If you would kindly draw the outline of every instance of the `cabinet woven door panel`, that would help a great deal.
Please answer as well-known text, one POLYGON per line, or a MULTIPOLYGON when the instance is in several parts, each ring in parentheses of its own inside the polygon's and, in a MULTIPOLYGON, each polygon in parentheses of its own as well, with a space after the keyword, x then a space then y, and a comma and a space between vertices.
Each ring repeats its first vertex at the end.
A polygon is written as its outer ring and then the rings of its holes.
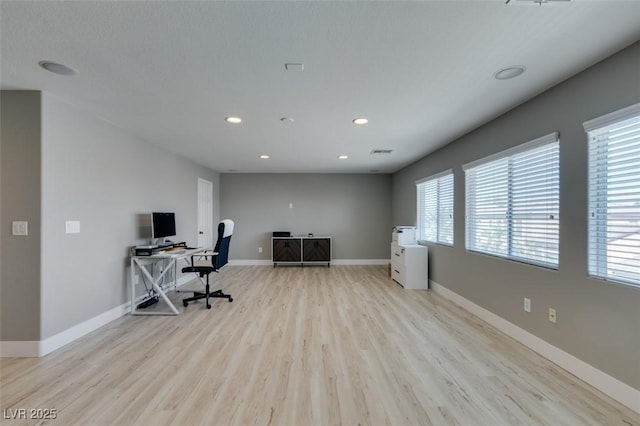
POLYGON ((273 239, 273 260, 277 262, 300 262, 300 255, 301 243, 299 239, 273 239))
POLYGON ((330 261, 330 243, 329 239, 323 238, 325 239, 320 238, 318 239, 305 239, 303 246, 303 260, 309 262, 318 261, 325 262, 330 261))

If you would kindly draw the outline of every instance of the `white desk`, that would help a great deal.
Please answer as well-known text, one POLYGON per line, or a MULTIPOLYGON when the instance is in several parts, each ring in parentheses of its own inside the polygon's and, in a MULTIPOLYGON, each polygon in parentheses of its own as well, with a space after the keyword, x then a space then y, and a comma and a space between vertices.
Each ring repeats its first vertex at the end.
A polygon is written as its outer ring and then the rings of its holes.
POLYGON ((179 251, 172 251, 171 249, 148 256, 131 256, 131 315, 180 315, 177 309, 167 296, 165 291, 160 285, 163 280, 170 270, 173 270, 173 288, 177 289, 177 268, 179 260, 184 260, 190 265, 190 257, 206 250, 202 248, 188 249, 181 248, 179 251), (136 270, 140 271, 151 283, 152 288, 157 292, 158 296, 162 298, 169 308, 170 312, 147 311, 137 309, 137 304, 135 290, 136 284, 135 280, 136 270), (161 261, 165 263, 163 271, 155 280, 153 276, 145 266, 156 263, 161 261))

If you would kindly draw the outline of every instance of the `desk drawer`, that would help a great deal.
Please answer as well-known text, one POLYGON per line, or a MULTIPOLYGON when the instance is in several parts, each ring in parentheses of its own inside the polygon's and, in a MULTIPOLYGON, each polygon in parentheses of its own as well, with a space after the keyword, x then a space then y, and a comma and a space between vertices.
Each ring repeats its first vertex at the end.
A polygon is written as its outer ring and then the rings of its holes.
POLYGON ((405 273, 404 269, 392 264, 391 276, 393 280, 397 282, 404 287, 405 283, 405 273))
POLYGON ((405 250, 403 247, 396 245, 391 245, 391 259, 392 263, 403 264, 405 263, 405 250))

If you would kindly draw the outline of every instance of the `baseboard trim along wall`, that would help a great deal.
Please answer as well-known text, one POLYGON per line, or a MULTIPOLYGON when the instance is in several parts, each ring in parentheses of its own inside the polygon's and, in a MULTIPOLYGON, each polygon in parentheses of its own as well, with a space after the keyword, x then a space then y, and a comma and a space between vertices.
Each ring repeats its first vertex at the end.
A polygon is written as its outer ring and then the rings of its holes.
POLYGON ((0 342, 0 357, 43 357, 67 344, 72 342, 95 330, 124 315, 130 311, 130 303, 128 302, 74 326, 55 335, 40 341, 31 341, 27 342, 19 341, 4 341, 0 342))
POLYGON ((130 303, 127 302, 79 324, 50 337, 40 341, 38 356, 42 357, 84 336, 118 318, 124 315, 130 311, 130 303))
MULTIPOLYGON (((332 259, 330 264, 336 266, 359 265, 387 265, 390 263, 390 259, 332 259)), ((235 266, 272 266, 273 264, 272 260, 256 259, 246 259, 242 260, 230 260, 228 265, 235 266)), ((321 265, 323 263, 318 263, 321 265)))
MULTIPOLYGON (((55 335, 40 341, 4 341, 0 342, 0 357, 4 358, 11 357, 42 357, 80 338, 118 318, 127 314, 130 312, 130 302, 127 302, 74 326, 55 335)), ((190 275, 186 275, 179 278, 177 286, 179 287, 195 279, 190 275)), ((142 300, 145 296, 141 295, 136 299, 136 303, 142 300)))
POLYGON ((640 414, 640 391, 626 384, 532 334, 452 291, 430 279, 430 287, 436 293, 446 298, 490 324, 510 337, 521 343, 605 394, 640 414))
POLYGON ((335 259, 330 263, 337 266, 369 265, 387 265, 390 263, 390 259, 335 259))
POLYGON ((229 260, 228 265, 231 266, 272 266, 273 264, 270 260, 256 259, 244 259, 240 260, 229 260))

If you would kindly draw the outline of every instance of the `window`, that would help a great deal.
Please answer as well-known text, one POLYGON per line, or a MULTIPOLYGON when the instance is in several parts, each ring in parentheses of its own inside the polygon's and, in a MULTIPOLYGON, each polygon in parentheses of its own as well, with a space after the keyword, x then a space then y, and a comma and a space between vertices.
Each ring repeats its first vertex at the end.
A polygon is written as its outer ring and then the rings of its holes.
POLYGON ((466 174, 466 249, 552 268, 558 267, 559 246, 559 145, 557 132, 463 166, 466 174))
POLYGON ((640 287, 640 103, 583 124, 588 133, 589 147, 589 214, 588 251, 589 275, 640 287))
POLYGON ((430 177, 417 182, 418 218, 418 240, 433 242, 449 245, 453 245, 453 176, 452 169, 430 177))

